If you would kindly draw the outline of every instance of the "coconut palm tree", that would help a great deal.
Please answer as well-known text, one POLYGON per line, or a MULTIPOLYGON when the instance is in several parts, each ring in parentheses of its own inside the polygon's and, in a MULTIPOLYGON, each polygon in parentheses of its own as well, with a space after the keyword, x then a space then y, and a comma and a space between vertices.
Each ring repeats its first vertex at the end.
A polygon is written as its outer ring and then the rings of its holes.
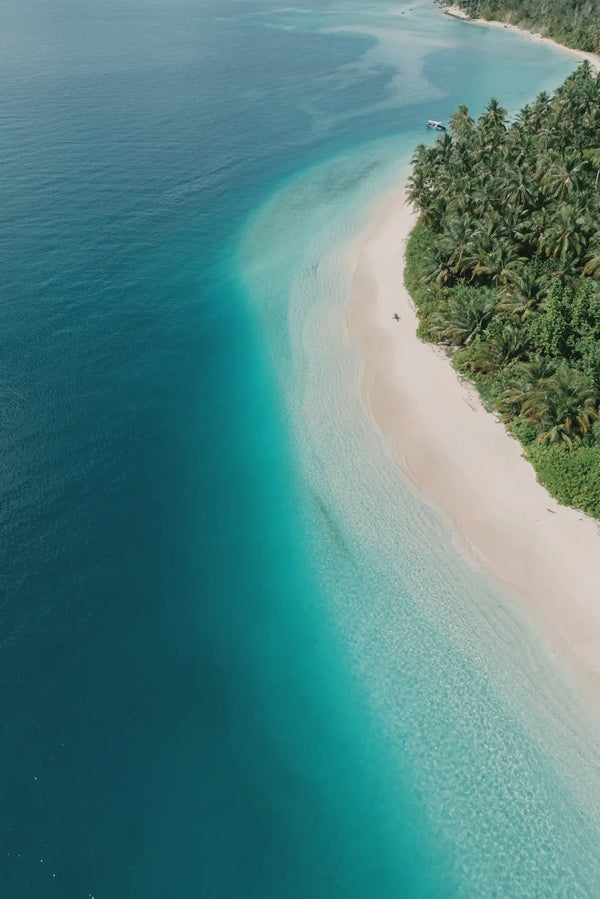
POLYGON ((560 201, 566 198, 581 185, 585 176, 585 165, 580 156, 572 152, 568 152, 565 156, 557 159, 546 172, 542 180, 543 185, 547 187, 551 195, 560 201))
POLYGON ((499 101, 495 98, 491 98, 486 105, 485 111, 478 121, 478 125, 484 132, 488 132, 491 138, 506 131, 507 110, 500 105, 499 101))
POLYGON ((535 133, 540 131, 547 126, 551 108, 551 103, 550 96, 547 92, 543 91, 537 97, 533 104, 529 107, 530 111, 527 124, 530 132, 535 133))
POLYGON ((558 260, 562 263, 566 261, 568 257, 579 256, 584 246, 581 233, 581 227, 576 207, 564 204, 559 206, 551 219, 548 227, 540 237, 540 247, 546 254, 558 260))
POLYGON ((539 384, 554 375, 556 368, 554 361, 546 357, 534 356, 525 362, 518 362, 511 367, 511 378, 498 403, 498 407, 504 417, 511 417, 520 413, 524 405, 531 397, 533 392, 537 389, 539 384))
POLYGON ((521 272, 527 259, 519 255, 515 247, 509 240, 504 238, 494 241, 487 247, 481 251, 472 272, 476 276, 488 276, 494 285, 505 285, 508 280, 521 272))
POLYGON ((542 303, 546 297, 549 289, 550 283, 548 276, 539 274, 532 266, 526 266, 518 272, 511 272, 499 304, 499 309, 511 315, 515 315, 522 321, 526 321, 531 315, 542 303))
POLYGON ((594 186, 597 190, 600 176, 600 147, 595 147, 593 148, 584 149, 584 156, 591 164, 594 168, 596 173, 595 176, 594 186))
POLYGON ((551 377, 541 380, 522 405, 523 412, 544 428, 537 438, 539 442, 550 443, 561 443, 572 449, 579 445, 594 421, 598 419, 598 397, 589 379, 580 372, 562 365, 551 377))
POLYGON ((428 191, 431 191, 431 184, 427 177, 423 166, 418 165, 414 165, 412 172, 408 180, 408 199, 413 204, 419 205, 424 199, 428 191))
POLYGON ((469 114, 467 105, 463 104, 449 117, 449 123, 451 134, 455 139, 466 138, 471 129, 474 124, 474 120, 469 114))
POLYGON ((586 263, 584 269, 585 274, 600 278, 600 242, 596 242, 590 249, 586 258, 586 263))
POLYGON ((527 333, 516 320, 506 319, 501 322, 493 321, 485 333, 485 339, 479 338, 474 342, 467 361, 467 367, 473 372, 490 373, 506 367, 511 361, 527 355, 529 348, 529 338, 527 333))
POLYGON ((435 284, 445 285, 451 283, 453 274, 449 263, 449 259, 438 249, 432 248, 426 259, 422 260, 423 275, 421 280, 425 284, 435 284))
POLYGON ((474 225, 472 219, 466 215, 453 217, 448 223, 440 242, 440 249, 448 260, 448 264, 454 274, 462 274, 468 270, 468 264, 473 244, 474 225))
POLYGON ((430 225, 436 231, 440 231, 446 207, 446 203, 443 197, 433 189, 425 193, 421 198, 419 202, 419 207, 423 218, 426 224, 430 225))
POLYGON ((523 207, 527 206, 531 198, 534 189, 532 180, 528 173, 522 166, 508 170, 505 184, 506 198, 508 204, 512 207, 516 205, 523 207))
POLYGON ((497 307, 497 298, 495 292, 488 289, 481 289, 463 286, 456 289, 452 295, 447 309, 438 313, 433 322, 433 329, 440 339, 453 346, 469 346, 475 338, 483 333, 492 319, 497 307))

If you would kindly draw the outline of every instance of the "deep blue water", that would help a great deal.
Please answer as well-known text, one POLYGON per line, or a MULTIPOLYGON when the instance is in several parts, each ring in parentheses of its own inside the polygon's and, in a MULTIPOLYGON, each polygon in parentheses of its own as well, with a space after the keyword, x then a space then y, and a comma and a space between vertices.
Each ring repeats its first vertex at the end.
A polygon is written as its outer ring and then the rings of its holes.
POLYGON ((409 758, 387 778, 388 741, 363 725, 367 692, 345 661, 343 636, 328 614, 306 525, 304 483, 298 473, 265 334, 232 261, 247 218, 298 171, 376 138, 419 129, 424 115, 445 117, 466 96, 477 109, 506 75, 505 53, 511 50, 511 105, 566 75, 572 62, 503 35, 467 34, 426 6, 414 28, 421 42, 417 59, 409 32, 379 56, 377 31, 392 27, 386 5, 324 2, 289 11, 265 0, 102 0, 24 1, 0 5, 2 303, 0 307, 0 538, 2 597, 0 608, 1 809, 0 894, 5 897, 268 899, 457 895, 443 844, 421 806, 409 758), (408 63, 400 88, 394 52, 408 63))

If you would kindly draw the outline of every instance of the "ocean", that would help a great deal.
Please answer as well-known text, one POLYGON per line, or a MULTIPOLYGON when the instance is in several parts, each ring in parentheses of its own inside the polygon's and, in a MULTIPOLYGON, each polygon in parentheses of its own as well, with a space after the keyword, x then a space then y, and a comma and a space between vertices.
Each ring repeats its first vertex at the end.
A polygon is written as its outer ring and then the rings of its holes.
POLYGON ((494 95, 513 113, 540 90, 555 88, 575 66, 569 56, 501 31, 472 28, 443 16, 433 4, 318 0, 287 5, 268 0, 25 0, 0 4, 2 293, 0 332, 1 625, 0 896, 10 899, 288 899, 432 897, 594 897, 600 893, 597 755, 576 696, 515 605, 459 554, 445 525, 395 468, 353 389, 360 366, 341 326, 349 286, 345 252, 380 196, 402 180, 427 118, 445 119, 463 101, 477 114, 494 95))

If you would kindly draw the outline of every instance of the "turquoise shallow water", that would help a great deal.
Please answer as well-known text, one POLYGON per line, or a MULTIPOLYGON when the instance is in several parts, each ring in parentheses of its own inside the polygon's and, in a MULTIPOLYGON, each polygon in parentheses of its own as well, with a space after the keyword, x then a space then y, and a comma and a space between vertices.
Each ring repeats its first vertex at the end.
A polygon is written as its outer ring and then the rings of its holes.
POLYGON ((513 607, 460 559, 443 525, 395 471, 352 390, 358 364, 339 327, 347 289, 344 248, 380 194, 400 177, 426 117, 442 117, 465 99, 477 110, 492 93, 513 109, 541 88, 555 86, 573 66, 570 58, 501 33, 471 29, 443 18, 430 5, 324 2, 287 6, 262 0, 133 0, 25 2, 0 6, 3 299, 0 309, 1 604, 0 894, 9 897, 201 897, 220 899, 260 897, 596 896, 598 885, 594 746, 569 692, 513 607))
POLYGON ((562 677, 520 610, 457 553, 450 532, 396 469, 360 398, 360 362, 344 331, 349 291, 348 245, 367 219, 376 197, 405 179, 401 138, 376 142, 304 172, 275 196, 251 223, 242 246, 240 262, 243 276, 271 334, 274 357, 307 490, 312 553, 319 560, 323 595, 345 643, 347 658, 365 692, 362 727, 385 738, 388 778, 419 799, 418 807, 426 822, 420 837, 445 854, 439 869, 450 895, 484 896, 595 895, 597 888, 597 730, 570 685, 562 677), (285 316, 280 319, 282 295, 288 299, 285 316))

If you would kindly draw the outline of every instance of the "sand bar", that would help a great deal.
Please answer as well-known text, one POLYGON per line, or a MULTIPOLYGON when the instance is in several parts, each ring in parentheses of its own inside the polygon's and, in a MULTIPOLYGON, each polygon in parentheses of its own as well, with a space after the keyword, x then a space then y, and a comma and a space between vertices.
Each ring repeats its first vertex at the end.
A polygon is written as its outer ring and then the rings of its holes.
POLYGON ((457 376, 445 352, 416 338, 417 316, 403 281, 403 248, 416 218, 401 189, 387 196, 350 252, 352 292, 347 321, 350 338, 359 351, 362 364, 361 397, 388 444, 395 462, 450 523, 459 548, 500 582, 506 592, 524 604, 553 651, 563 657, 593 695, 600 700, 600 524, 582 513, 557 504, 537 482, 532 466, 523 458, 521 445, 507 434, 503 424, 485 410, 475 389, 457 376))
POLYGON ((463 20, 472 24, 505 29, 527 37, 530 42, 544 44, 567 53, 581 60, 587 60, 594 72, 600 73, 600 56, 593 53, 568 47, 540 34, 505 22, 482 19, 473 19, 458 6, 452 5, 443 8, 444 14, 463 20))

